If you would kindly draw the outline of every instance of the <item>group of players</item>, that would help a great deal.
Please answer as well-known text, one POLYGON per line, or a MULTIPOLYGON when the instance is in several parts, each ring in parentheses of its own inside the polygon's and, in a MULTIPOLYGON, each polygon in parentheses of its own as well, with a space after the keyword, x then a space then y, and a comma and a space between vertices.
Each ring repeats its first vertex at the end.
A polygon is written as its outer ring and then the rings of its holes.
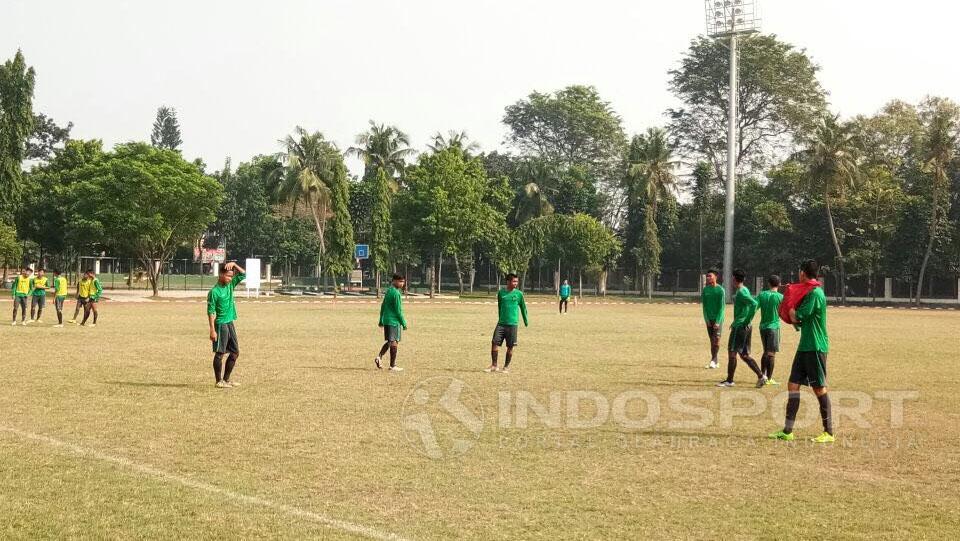
MULTIPOLYGON (((793 300, 787 318, 801 334, 789 377, 785 424, 783 430, 769 435, 771 439, 790 441, 796 439, 793 430, 800 403, 800 386, 809 386, 817 397, 823 426, 823 433, 812 440, 816 443, 830 443, 834 441, 830 400, 826 379, 829 339, 826 327, 826 296, 818 280, 819 266, 814 260, 807 260, 800 266, 800 282, 794 285, 805 294, 793 300)), ((781 304, 785 298, 779 291, 781 285, 780 276, 772 275, 767 280, 768 288, 754 298, 744 284, 745 274, 743 270, 734 270, 730 293, 734 296, 734 319, 730 327, 727 351, 727 377, 716 385, 723 387, 733 387, 738 357, 757 375, 757 388, 780 385, 773 377, 776 356, 780 348, 781 304), (760 364, 751 356, 752 322, 759 307, 760 314, 760 333, 763 350, 760 364)), ((718 356, 724 316, 726 293, 723 287, 717 283, 717 271, 711 269, 706 276, 706 282, 701 295, 701 302, 711 350, 711 359, 706 368, 719 369, 718 356)))
MULTIPOLYGON (((802 333, 789 378, 785 425, 781 431, 769 435, 771 439, 790 441, 795 439, 793 429, 800 402, 800 387, 806 385, 811 387, 819 402, 824 432, 812 440, 817 443, 834 442, 830 402, 826 381, 826 364, 829 342, 826 327, 826 298, 817 278, 820 268, 814 260, 807 260, 800 266, 800 285, 805 294, 789 310, 789 321, 802 333)), ((735 269, 730 290, 734 297, 734 320, 729 331, 727 377, 717 386, 732 387, 739 357, 757 375, 757 388, 779 385, 773 377, 776 356, 780 347, 780 306, 785 297, 779 292, 780 278, 774 275, 768 278, 768 288, 755 298, 744 284, 745 272, 735 269), (761 313, 760 326, 763 353, 760 365, 751 357, 752 322, 758 309, 761 313)), ((210 337, 214 352, 213 366, 217 388, 226 388, 238 386, 230 378, 240 353, 234 321, 237 317, 232 291, 245 278, 244 269, 232 261, 221 268, 217 284, 208 292, 207 307, 210 337)), ((518 287, 518 275, 507 274, 505 287, 497 292, 498 320, 493 333, 491 348, 491 363, 484 371, 488 373, 508 373, 518 339, 519 319, 528 327, 528 315, 524 296, 518 287), (505 343, 507 350, 502 367, 499 366, 499 350, 505 343)), ((398 372, 404 370, 396 364, 402 333, 408 327, 403 308, 404 275, 394 274, 391 283, 382 300, 378 324, 382 328, 384 342, 373 361, 376 369, 383 369, 385 355, 389 352, 389 371, 398 372)), ((709 270, 702 294, 702 307, 711 349, 710 369, 720 368, 718 356, 726 303, 726 291, 717 283, 718 272, 709 270)), ((561 315, 567 311, 571 288, 565 280, 559 291, 561 315)))
MULTIPOLYGON (((41 324, 48 292, 54 295, 54 304, 58 322, 54 327, 62 328, 64 323, 63 318, 63 309, 68 293, 68 281, 59 270, 54 270, 52 282, 46 275, 44 268, 38 268, 35 272, 26 265, 14 279, 11 285, 13 304, 12 326, 16 326, 18 311, 20 312, 20 324, 24 326, 30 324, 41 324), (28 297, 30 301, 30 319, 26 318, 28 297)), ((84 313, 80 326, 86 326, 91 313, 93 317, 91 327, 96 325, 98 318, 97 306, 103 292, 102 285, 93 270, 86 270, 77 285, 77 297, 74 315, 68 323, 75 324, 81 308, 84 313)))

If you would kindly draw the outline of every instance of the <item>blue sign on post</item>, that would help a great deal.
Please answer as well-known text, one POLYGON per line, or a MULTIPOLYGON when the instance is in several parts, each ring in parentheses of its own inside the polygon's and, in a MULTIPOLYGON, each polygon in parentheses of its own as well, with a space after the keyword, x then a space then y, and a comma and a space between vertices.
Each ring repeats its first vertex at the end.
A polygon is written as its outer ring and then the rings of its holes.
POLYGON ((355 259, 361 260, 362 259, 369 259, 369 245, 361 244, 359 245, 355 245, 355 259))

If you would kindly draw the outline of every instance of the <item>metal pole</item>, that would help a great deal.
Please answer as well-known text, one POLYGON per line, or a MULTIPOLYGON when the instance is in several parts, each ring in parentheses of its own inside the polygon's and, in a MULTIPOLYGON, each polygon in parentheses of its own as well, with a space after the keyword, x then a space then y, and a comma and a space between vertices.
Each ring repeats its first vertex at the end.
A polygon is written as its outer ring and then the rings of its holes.
POLYGON ((732 282, 735 204, 736 174, 737 101, 738 85, 737 48, 737 34, 732 34, 730 40, 730 73, 727 166, 725 218, 723 269, 723 284, 728 293, 728 299, 732 298, 729 289, 732 282))

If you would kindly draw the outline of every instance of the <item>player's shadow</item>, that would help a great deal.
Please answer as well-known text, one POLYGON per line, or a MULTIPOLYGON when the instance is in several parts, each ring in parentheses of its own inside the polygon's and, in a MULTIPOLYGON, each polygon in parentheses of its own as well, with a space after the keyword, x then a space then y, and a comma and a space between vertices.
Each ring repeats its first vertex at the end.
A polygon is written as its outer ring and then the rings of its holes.
POLYGON ((146 387, 169 388, 186 388, 191 385, 184 383, 168 383, 146 382, 135 382, 113 381, 107 381, 103 383, 114 385, 137 387, 146 387))
POLYGON ((337 371, 376 371, 376 368, 372 366, 370 367, 359 367, 355 366, 349 367, 326 366, 316 365, 312 365, 310 366, 300 366, 295 368, 300 369, 317 369, 337 371))
POLYGON ((625 381, 617 382, 618 384, 636 386, 678 387, 694 387, 715 386, 716 382, 712 380, 675 380, 667 381, 646 380, 642 381, 625 381))
POLYGON ((464 374, 478 373, 482 374, 484 370, 478 369, 449 368, 447 367, 431 367, 430 370, 433 371, 439 371, 457 373, 466 373, 464 374))

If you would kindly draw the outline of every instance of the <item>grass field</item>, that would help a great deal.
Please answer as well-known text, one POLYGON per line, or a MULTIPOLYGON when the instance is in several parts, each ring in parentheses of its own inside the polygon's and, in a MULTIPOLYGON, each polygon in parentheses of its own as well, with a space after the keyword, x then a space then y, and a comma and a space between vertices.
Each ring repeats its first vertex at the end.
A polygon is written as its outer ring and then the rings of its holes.
MULTIPOLYGON (((550 304, 531 305, 531 328, 522 329, 512 374, 484 374, 496 309, 491 304, 407 304, 410 327, 400 349, 401 373, 376 372, 370 362, 379 343, 375 303, 256 303, 240 300, 238 328, 243 353, 234 377, 243 387, 218 391, 213 386, 203 307, 199 302, 104 303, 99 327, 54 329, 46 326, 0 327, 0 538, 226 539, 247 538, 471 538, 475 539, 808 538, 953 539, 960 525, 960 406, 956 396, 959 311, 831 308, 830 383, 842 399, 835 397, 838 443, 827 447, 766 441, 782 420, 783 389, 752 389, 754 377, 741 365, 735 389, 715 389, 721 372, 704 370, 706 339, 696 304, 580 305, 561 318, 550 304), (438 392, 463 386, 460 402, 482 422, 478 435, 437 402, 438 392), (435 459, 407 423, 421 413, 431 420, 441 454, 435 459), (559 418, 530 413, 525 427, 516 409, 518 397, 534 397, 546 410, 557 396, 559 418), (905 401, 902 427, 893 422, 882 391, 917 391, 916 398, 905 401), (597 397, 613 406, 621 397, 640 397, 595 426, 576 427, 600 412, 597 397), (842 414, 842 403, 866 396, 874 402, 861 413, 866 429, 842 414), (683 399, 714 417, 690 428, 702 413, 683 413, 670 401, 683 399), (761 404, 762 412, 726 419, 722 413, 761 404), (621 421, 654 420, 646 429, 621 421), (571 403, 583 405, 577 416, 567 411, 571 403)), ((797 336, 786 329, 776 376, 785 382, 797 336)), ((805 439, 820 432, 814 406, 805 398, 800 414, 812 421, 796 432, 805 439)))

